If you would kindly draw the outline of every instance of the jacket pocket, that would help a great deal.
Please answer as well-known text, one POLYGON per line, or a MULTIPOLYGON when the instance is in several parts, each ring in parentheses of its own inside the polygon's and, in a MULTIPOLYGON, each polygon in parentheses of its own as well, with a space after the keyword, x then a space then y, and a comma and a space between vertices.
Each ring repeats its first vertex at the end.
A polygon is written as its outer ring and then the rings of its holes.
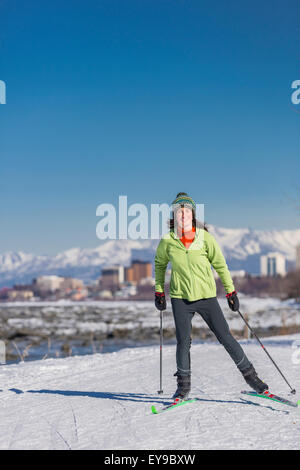
POLYGON ((172 271, 171 278, 171 286, 170 284, 171 289, 173 292, 177 292, 179 289, 179 283, 176 271, 172 271))
POLYGON ((213 275, 211 269, 212 268, 206 267, 207 277, 207 281, 209 286, 213 291, 215 287, 214 282, 213 275))

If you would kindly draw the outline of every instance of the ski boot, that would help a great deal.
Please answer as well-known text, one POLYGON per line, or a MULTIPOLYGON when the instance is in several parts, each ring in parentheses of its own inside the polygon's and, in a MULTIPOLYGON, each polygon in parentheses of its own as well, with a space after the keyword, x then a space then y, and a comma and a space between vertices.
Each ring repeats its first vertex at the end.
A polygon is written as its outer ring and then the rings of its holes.
POLYGON ((189 393, 191 389, 191 375, 181 375, 178 371, 173 375, 177 377, 177 389, 173 396, 174 399, 181 400, 186 400, 188 397, 189 393))
POLYGON ((242 374, 245 380, 250 387, 254 389, 257 393, 261 394, 266 390, 268 390, 269 386, 259 379, 259 378, 252 364, 251 367, 242 372, 242 374))

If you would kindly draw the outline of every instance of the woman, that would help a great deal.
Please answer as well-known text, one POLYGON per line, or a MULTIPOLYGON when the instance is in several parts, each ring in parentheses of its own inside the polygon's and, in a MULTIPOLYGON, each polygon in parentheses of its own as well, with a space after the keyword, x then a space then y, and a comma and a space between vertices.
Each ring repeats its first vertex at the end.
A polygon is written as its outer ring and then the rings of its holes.
POLYGON ((231 334, 216 296, 216 285, 211 268, 211 264, 220 277, 225 290, 229 306, 234 311, 239 310, 239 302, 235 288, 224 257, 219 246, 213 236, 208 232, 207 228, 196 220, 196 203, 185 193, 178 193, 172 204, 173 208, 173 217, 170 221, 170 232, 162 237, 156 251, 155 262, 155 305, 158 310, 166 310, 166 302, 164 290, 165 274, 169 261, 172 267, 170 286, 170 295, 176 330, 177 347, 176 354, 177 372, 173 375, 177 376, 177 389, 173 398, 186 399, 191 389, 191 368, 190 355, 192 320, 195 312, 199 313, 231 357, 249 385, 259 393, 269 389, 267 385, 259 379, 255 370, 245 354, 241 346, 231 334))

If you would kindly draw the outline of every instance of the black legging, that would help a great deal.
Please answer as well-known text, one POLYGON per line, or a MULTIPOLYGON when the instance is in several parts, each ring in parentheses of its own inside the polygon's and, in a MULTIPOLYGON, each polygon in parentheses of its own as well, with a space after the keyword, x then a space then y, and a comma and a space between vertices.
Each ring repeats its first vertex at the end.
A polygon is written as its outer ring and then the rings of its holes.
POLYGON ((177 346, 176 353, 177 371, 184 375, 188 375, 191 373, 190 354, 191 341, 192 319, 195 312, 199 313, 210 329, 215 335, 218 340, 225 348, 241 372, 249 368, 251 364, 245 354, 241 346, 229 331, 229 327, 216 297, 202 299, 195 301, 190 301, 183 299, 175 298, 171 298, 171 302, 176 329, 177 346))

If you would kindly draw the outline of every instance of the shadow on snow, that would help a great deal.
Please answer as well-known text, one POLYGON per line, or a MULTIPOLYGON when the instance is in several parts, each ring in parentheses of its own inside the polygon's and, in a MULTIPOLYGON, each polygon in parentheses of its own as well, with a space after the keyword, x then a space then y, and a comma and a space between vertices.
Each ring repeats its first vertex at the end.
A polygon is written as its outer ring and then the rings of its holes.
MULTIPOLYGON (((137 402, 158 403, 162 405, 166 405, 170 403, 171 398, 167 399, 159 399, 154 396, 144 394, 132 393, 123 393, 101 392, 85 391, 63 390, 56 390, 43 389, 39 390, 27 390, 26 393, 41 394, 63 395, 69 397, 83 397, 127 401, 137 402)), ((282 413, 289 414, 289 411, 277 409, 269 405, 264 405, 247 399, 241 398, 237 400, 226 400, 216 399, 196 398, 197 402, 202 403, 218 403, 256 406, 260 408, 265 408, 282 413)), ((17 394, 23 394, 25 391, 15 388, 8 389, 17 394)))

